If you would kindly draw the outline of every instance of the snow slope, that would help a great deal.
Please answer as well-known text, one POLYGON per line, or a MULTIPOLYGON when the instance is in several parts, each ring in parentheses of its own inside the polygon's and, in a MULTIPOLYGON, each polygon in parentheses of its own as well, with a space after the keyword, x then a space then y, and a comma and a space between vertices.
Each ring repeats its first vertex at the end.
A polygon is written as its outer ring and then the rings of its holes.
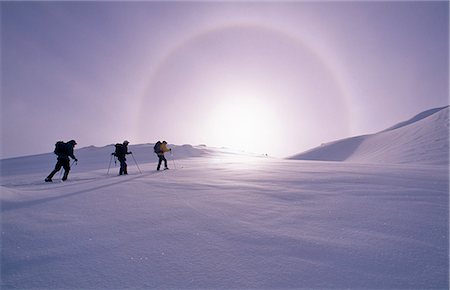
POLYGON ((290 159, 304 160, 343 161, 365 163, 387 163, 426 164, 438 164, 445 165, 449 163, 449 107, 438 108, 426 111, 418 115, 407 121, 398 124, 376 134, 367 135, 348 138, 325 144, 321 146, 291 157, 290 159))
MULTIPOLYGON (((112 163, 109 175, 107 171, 113 146, 84 148, 74 151, 80 162, 72 168, 68 181, 49 183, 42 182, 55 164, 55 156, 50 154, 1 160, 1 289, 303 289, 448 289, 449 226, 448 164, 434 163, 394 164, 288 160, 270 158, 202 146, 172 146, 174 156, 167 156, 171 170, 157 172, 151 144, 129 146, 142 171, 141 175, 132 158, 128 158, 129 176, 117 176, 118 168, 112 163)), ((418 124, 423 135, 439 137, 428 132, 435 129, 432 120, 446 117, 439 113, 404 127, 389 132, 394 133, 418 124)), ((410 160, 421 150, 412 150, 405 156, 391 156, 397 160, 410 160)), ((386 137, 385 141, 396 140, 386 132, 376 138, 386 137)), ((429 157, 442 155, 437 147, 429 157)))

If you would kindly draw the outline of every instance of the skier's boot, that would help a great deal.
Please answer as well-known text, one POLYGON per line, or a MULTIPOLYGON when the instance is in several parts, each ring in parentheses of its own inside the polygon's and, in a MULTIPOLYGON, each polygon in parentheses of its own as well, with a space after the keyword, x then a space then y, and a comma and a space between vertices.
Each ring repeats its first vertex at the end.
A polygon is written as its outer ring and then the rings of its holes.
POLYGON ((47 177, 45 180, 45 182, 52 182, 52 179, 47 177))

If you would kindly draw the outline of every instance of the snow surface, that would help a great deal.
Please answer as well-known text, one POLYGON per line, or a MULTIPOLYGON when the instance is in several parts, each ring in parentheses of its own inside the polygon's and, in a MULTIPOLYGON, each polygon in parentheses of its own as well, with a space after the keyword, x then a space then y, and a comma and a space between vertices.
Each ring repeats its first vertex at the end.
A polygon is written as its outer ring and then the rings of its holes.
POLYGON ((449 106, 441 108, 432 109, 419 114, 408 121, 402 122, 390 128, 375 134, 353 137, 328 143, 300 154, 290 157, 291 159, 304 160, 341 161, 369 163, 383 163, 432 164, 449 165, 449 106))
MULTIPOLYGON (((129 146, 143 174, 135 167, 133 157, 128 158, 129 176, 117 176, 118 168, 112 161, 109 176, 107 171, 113 146, 82 148, 74 152, 80 161, 73 168, 66 182, 43 183, 44 179, 56 162, 53 154, 48 154, 1 160, 1 269, 2 289, 220 289, 341 288, 360 289, 448 289, 449 199, 448 162, 410 163, 421 148, 406 147, 408 154, 399 154, 386 157, 393 150, 382 150, 378 158, 397 162, 370 162, 370 158, 358 159, 359 163, 345 162, 285 160, 202 146, 172 146, 174 155, 168 155, 170 170, 157 172, 151 144, 129 146)), ((378 135, 376 141, 367 141, 365 152, 374 152, 369 145, 393 148, 402 144, 418 129, 431 142, 437 138, 443 110, 418 122, 378 135), (400 135, 397 130, 408 130, 400 135)), ((448 155, 442 146, 432 146, 419 159, 448 155)))

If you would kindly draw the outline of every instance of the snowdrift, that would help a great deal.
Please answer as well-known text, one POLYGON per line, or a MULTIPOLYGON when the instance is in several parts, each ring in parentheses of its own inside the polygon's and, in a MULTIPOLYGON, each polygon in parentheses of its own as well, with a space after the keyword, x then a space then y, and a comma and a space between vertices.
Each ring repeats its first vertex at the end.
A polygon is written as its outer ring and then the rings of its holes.
POLYGON ((407 121, 398 124, 376 134, 366 135, 348 138, 328 143, 305 152, 288 158, 290 159, 303 160, 334 161, 342 161, 362 163, 416 164, 447 165, 449 162, 449 107, 438 108, 426 111, 418 115, 407 121))

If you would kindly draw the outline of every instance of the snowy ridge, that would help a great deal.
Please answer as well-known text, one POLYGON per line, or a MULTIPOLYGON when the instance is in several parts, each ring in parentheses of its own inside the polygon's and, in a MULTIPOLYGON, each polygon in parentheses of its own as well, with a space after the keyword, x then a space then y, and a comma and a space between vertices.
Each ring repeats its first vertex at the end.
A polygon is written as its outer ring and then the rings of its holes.
POLYGON ((449 161, 449 107, 438 108, 426 111, 405 122, 400 123, 376 134, 366 135, 348 138, 328 143, 305 152, 291 157, 288 159, 305 160, 334 161, 343 161, 365 163, 419 164, 442 165, 448 165, 449 161))
POLYGON ((448 106, 443 107, 427 110, 418 114, 412 118, 406 121, 402 122, 399 123, 393 126, 382 131, 381 132, 389 131, 397 129, 408 125, 419 121, 442 110, 447 108, 448 110, 448 106))

